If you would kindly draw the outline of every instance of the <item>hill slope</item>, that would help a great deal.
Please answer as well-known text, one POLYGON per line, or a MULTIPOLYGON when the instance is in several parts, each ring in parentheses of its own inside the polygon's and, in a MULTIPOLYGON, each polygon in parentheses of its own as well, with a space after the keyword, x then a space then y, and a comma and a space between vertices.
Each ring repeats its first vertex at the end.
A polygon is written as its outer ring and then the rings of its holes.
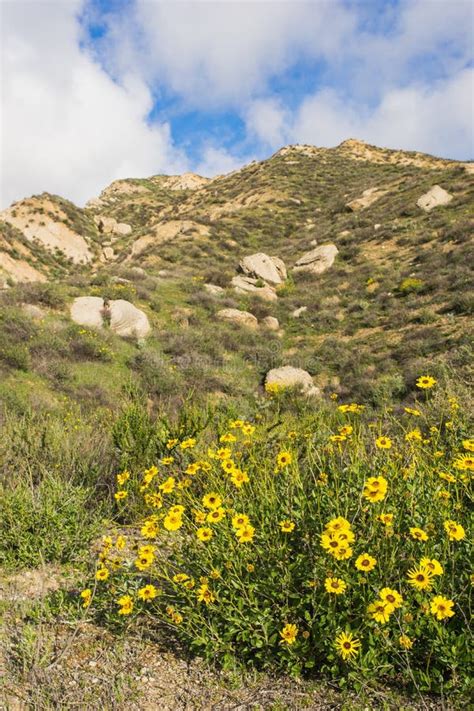
POLYGON ((195 392, 242 395, 256 392, 269 368, 286 364, 305 368, 319 387, 352 398, 408 397, 415 374, 428 369, 439 374, 446 366, 466 375, 469 364, 469 318, 472 313, 471 268, 473 182, 472 165, 438 159, 422 154, 383 150, 351 139, 333 149, 288 145, 266 160, 212 180, 191 174, 116 181, 82 209, 61 198, 45 194, 18 202, 0 215, 0 270, 3 274, 2 315, 0 366, 4 377, 0 394, 24 407, 34 384, 35 398, 50 404, 66 394, 86 404, 112 406, 124 384, 132 382, 153 400, 184 395, 192 382, 195 392), (74 296, 91 295, 131 300, 148 314, 153 332, 141 348, 108 332, 87 332, 71 323, 68 309, 74 296), (261 292, 237 293, 232 284, 242 257, 261 252, 284 259, 289 275, 272 302, 260 299, 261 292), (317 246, 334 244, 339 252, 333 265, 319 275, 293 269, 301 256, 317 246), (216 313, 225 307, 250 311, 261 324, 253 330, 216 320, 216 313), (420 197, 437 184, 451 195, 450 201, 427 212, 416 204, 420 197), (267 316, 277 317, 280 330, 270 331, 261 322, 267 316), (40 305, 35 319, 23 304, 40 305))

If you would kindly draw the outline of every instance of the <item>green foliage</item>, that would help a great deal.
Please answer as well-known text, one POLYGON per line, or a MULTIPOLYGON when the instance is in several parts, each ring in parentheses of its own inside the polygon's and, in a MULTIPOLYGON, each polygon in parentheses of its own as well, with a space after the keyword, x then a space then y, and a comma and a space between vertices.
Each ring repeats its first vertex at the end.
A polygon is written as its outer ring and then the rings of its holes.
POLYGON ((8 568, 25 566, 36 567, 44 562, 73 562, 86 552, 92 538, 98 531, 100 508, 96 504, 92 509, 93 491, 90 487, 73 483, 57 473, 49 473, 38 484, 24 479, 2 485, 0 493, 0 565, 8 568))
POLYGON ((420 279, 411 277, 407 277, 401 282, 398 287, 398 291, 402 294, 418 293, 422 291, 425 287, 424 282, 420 279))
MULTIPOLYGON (((130 540, 123 529, 105 538, 98 568, 106 570, 105 580, 87 584, 95 590, 91 607, 112 623, 143 613, 164 621, 196 652, 225 665, 241 664, 282 669, 293 674, 310 674, 313 668, 331 678, 400 680, 424 690, 466 690, 469 655, 465 620, 470 615, 469 508, 472 492, 466 463, 471 455, 463 448, 469 426, 463 406, 445 390, 433 395, 422 390, 411 410, 392 413, 392 407, 365 416, 363 405, 322 405, 317 412, 307 407, 292 415, 277 392, 253 414, 254 424, 214 416, 207 422, 184 413, 180 425, 156 430, 137 407, 128 410, 120 419, 118 446, 128 454, 121 464, 131 464, 126 474, 118 477, 118 509, 135 532, 130 540), (428 588, 418 590, 409 583, 409 571, 421 565, 421 558, 437 559, 444 571, 431 578, 428 588), (399 606, 390 606, 386 622, 374 619, 370 607, 386 587, 403 595, 399 606), (343 632, 349 632, 362 643, 353 658, 345 660, 335 640, 343 632), (432 610, 436 594, 453 601, 453 616, 438 620, 432 610), (340 578, 347 588, 338 596, 328 590, 328 579, 340 578), (372 500, 367 492, 376 475, 383 490, 372 500), (368 553, 376 561, 367 573, 358 561, 368 553), (460 536, 449 538, 445 522, 455 520, 460 536), (399 638, 407 635, 413 648, 404 650, 399 638), (340 538, 336 522, 354 538, 340 538), (295 625, 287 643, 283 635, 287 625, 295 625), (339 555, 332 555, 329 542, 336 541, 339 555), (140 460, 148 463, 145 471, 135 468, 140 460), (424 540, 417 539, 414 530, 422 529, 424 540), (143 599, 149 584, 152 598, 143 599), (320 535, 331 530, 326 541, 320 535)), ((404 386, 387 381, 384 397, 404 386)))

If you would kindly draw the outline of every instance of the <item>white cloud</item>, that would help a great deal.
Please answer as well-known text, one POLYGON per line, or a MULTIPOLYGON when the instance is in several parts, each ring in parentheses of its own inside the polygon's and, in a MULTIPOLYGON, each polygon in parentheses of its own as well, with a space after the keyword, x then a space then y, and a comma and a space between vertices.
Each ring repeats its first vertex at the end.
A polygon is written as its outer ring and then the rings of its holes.
POLYGON ((466 149, 474 151, 473 127, 474 123, 473 94, 474 69, 465 69, 451 79, 439 82, 430 87, 416 85, 388 91, 378 106, 373 109, 344 100, 333 90, 322 91, 305 100, 296 113, 285 134, 291 142, 313 143, 324 146, 334 145, 349 137, 356 137, 378 145, 409 150, 418 150, 452 158, 465 159, 472 156, 466 155, 466 149))
POLYGON ((60 194, 80 203, 91 197, 116 178, 185 169, 188 164, 172 145, 167 123, 147 125, 146 118, 152 104, 150 91, 136 73, 124 76, 119 86, 80 48, 80 29, 77 16, 82 0, 69 0, 65 2, 7 2, 3 4, 3 44, 2 131, 1 140, 3 160, 1 187, 1 202, 3 206, 32 193, 46 191, 60 194))
POLYGON ((195 167, 194 171, 203 176, 211 177, 228 173, 241 167, 243 163, 246 163, 252 160, 252 156, 246 156, 245 159, 240 157, 238 158, 226 150, 215 146, 205 146, 201 153, 201 159, 195 167))
POLYGON ((132 62, 149 81, 164 85, 193 105, 201 108, 221 106, 241 107, 243 102, 265 87, 269 79, 283 71, 296 60, 303 57, 331 57, 337 54, 346 36, 353 32, 354 16, 337 0, 324 0, 305 2, 263 0, 250 2, 235 0, 218 0, 201 2, 194 0, 157 1, 137 0, 135 5, 128 13, 109 18, 109 33, 102 46, 101 57, 113 73, 122 73, 132 62))
POLYGON ((172 94, 180 111, 232 112, 245 122, 246 135, 237 137, 238 145, 229 147, 229 134, 224 125, 220 141, 206 139, 204 125, 202 146, 192 145, 194 169, 208 175, 235 169, 244 161, 234 154, 268 151, 291 141, 334 145, 351 136, 382 145, 427 151, 448 157, 471 158, 473 151, 472 71, 466 69, 472 49, 471 31, 474 8, 470 0, 403 0, 382 12, 379 7, 339 0, 282 1, 268 0, 138 0, 104 16, 99 6, 88 6, 88 0, 2 0, 2 113, 1 144, 3 155, 1 205, 35 192, 54 191, 81 203, 118 177, 187 171, 192 165, 184 150, 178 150, 172 141, 170 125, 156 106, 152 125, 146 120, 156 96, 172 94), (86 9, 108 25, 104 38, 84 45, 78 16, 86 9), (298 61, 303 80, 293 93, 290 74, 298 61), (284 76, 282 93, 272 89, 272 80, 284 76))
POLYGON ((245 118, 247 130, 250 136, 256 138, 265 145, 274 148, 283 145, 287 139, 288 124, 290 120, 290 113, 282 105, 280 101, 272 98, 266 99, 258 99, 250 104, 247 109, 245 118))

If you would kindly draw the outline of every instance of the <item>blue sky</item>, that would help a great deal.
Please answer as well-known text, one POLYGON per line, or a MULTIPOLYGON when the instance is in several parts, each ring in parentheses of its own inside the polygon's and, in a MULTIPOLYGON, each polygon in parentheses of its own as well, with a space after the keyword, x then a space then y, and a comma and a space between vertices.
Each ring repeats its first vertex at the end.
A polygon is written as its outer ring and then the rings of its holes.
POLYGON ((352 136, 382 146, 422 151, 462 160, 474 159, 472 61, 474 4, 467 0, 214 0, 3 0, 2 63, 4 69, 2 206, 25 195, 44 190, 56 192, 82 203, 116 178, 193 171, 212 176, 268 156, 284 144, 299 142, 331 147, 352 136))

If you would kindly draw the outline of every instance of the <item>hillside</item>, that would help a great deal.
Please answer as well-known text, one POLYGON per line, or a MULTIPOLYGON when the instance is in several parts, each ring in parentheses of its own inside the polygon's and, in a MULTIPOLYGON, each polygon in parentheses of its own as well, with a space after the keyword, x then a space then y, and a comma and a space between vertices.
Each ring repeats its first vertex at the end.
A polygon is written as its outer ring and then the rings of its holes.
POLYGON ((308 370, 318 388, 352 398, 408 397, 406 382, 424 370, 439 372, 449 366, 465 378, 470 360, 470 315, 472 311, 472 166, 417 154, 385 150, 350 140, 333 149, 288 145, 269 159, 211 180, 192 175, 117 180, 82 209, 59 197, 45 194, 20 201, 2 213, 0 264, 5 288, 1 294, 3 323, 0 352, 1 396, 27 406, 23 393, 48 406, 66 394, 83 403, 113 405, 116 394, 130 377, 152 400, 180 396, 192 385, 196 392, 234 395, 256 392, 269 368, 287 364, 308 370), (142 349, 109 333, 79 333, 67 316, 73 298, 84 294, 128 299, 147 313, 153 330, 142 349), (289 272, 274 301, 264 301, 258 291, 237 294, 231 283, 243 257, 262 252, 282 258, 289 272), (339 251, 333 265, 323 273, 313 274, 293 269, 298 259, 316 246, 334 244, 339 251), (262 321, 267 316, 278 318, 278 330, 241 328, 215 319, 216 312, 225 308, 246 310, 262 321), (452 195, 452 200, 427 212, 417 205, 417 200, 436 184, 452 195), (41 307, 33 319, 24 304, 41 307))
POLYGON ((193 174, 117 180, 81 208, 61 197, 45 193, 19 201, 0 213, 0 704, 8 708, 95 708, 131 710, 293 709, 465 709, 470 685, 471 527, 472 413, 472 253, 474 180, 472 165, 348 141, 333 149, 288 145, 269 159, 210 180, 193 174))

